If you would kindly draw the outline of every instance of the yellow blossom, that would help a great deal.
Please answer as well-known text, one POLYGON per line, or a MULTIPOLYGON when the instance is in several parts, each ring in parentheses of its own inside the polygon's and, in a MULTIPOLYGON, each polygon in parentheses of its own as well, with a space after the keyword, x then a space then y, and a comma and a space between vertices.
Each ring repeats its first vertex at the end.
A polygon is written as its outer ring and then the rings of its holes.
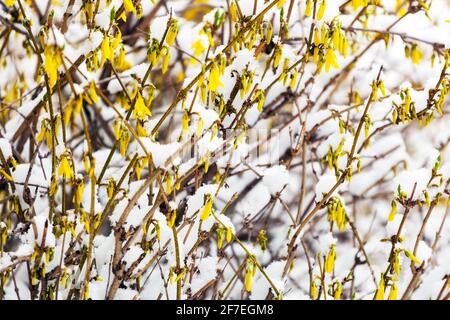
POLYGON ((0 168, 0 173, 5 179, 9 181, 13 181, 12 177, 2 168, 0 168))
POLYGON ((231 20, 234 22, 238 21, 237 20, 237 9, 235 1, 232 1, 230 5, 230 12, 231 20))
POLYGON ((273 36, 273 27, 272 22, 271 24, 269 20, 268 24, 267 31, 266 43, 265 41, 266 45, 269 45, 271 43, 273 36))
POLYGON ((204 123, 202 118, 199 118, 197 123, 196 132, 196 136, 199 137, 202 135, 203 129, 203 125, 204 123))
POLYGON ((187 134, 189 127, 189 116, 187 111, 185 111, 183 115, 182 122, 182 134, 183 136, 187 134))
POLYGON ((41 128, 39 133, 36 139, 36 140, 38 143, 42 141, 47 131, 47 126, 46 128, 45 120, 41 122, 41 128))
POLYGON ((131 0, 123 0, 123 2, 124 8, 126 12, 134 12, 135 10, 134 6, 133 5, 133 1, 131 0))
POLYGON ((206 48, 203 44, 201 39, 199 39, 193 43, 192 47, 194 50, 194 54, 197 58, 198 57, 203 53, 206 48))
POLYGON ((360 7, 369 5, 368 4, 368 0, 351 0, 351 4, 354 10, 356 10, 360 7))
POLYGON ((164 46, 161 51, 161 54, 163 58, 162 63, 162 74, 165 74, 168 68, 169 63, 170 59, 170 52, 168 47, 164 46))
POLYGON ((212 211, 212 196, 209 194, 208 193, 206 202, 201 212, 200 219, 203 221, 208 219, 212 211))
POLYGON ((213 91, 211 92, 216 92, 216 91, 219 86, 223 88, 223 84, 220 80, 220 72, 218 67, 216 63, 214 61, 211 69, 209 81, 208 86, 208 90, 213 91))
POLYGON ((126 151, 130 140, 130 136, 128 130, 123 130, 119 140, 119 151, 122 156, 125 156, 126 151))
POLYGON ((152 113, 151 112, 145 103, 145 102, 140 92, 137 92, 137 96, 135 106, 133 112, 133 116, 138 119, 141 120, 145 120, 147 115, 151 117, 152 113))
POLYGON ((245 288, 247 292, 251 292, 252 288, 252 285, 254 273, 252 269, 253 269, 251 265, 247 266, 245 278, 245 288))
POLYGON ((391 286, 389 296, 388 295, 388 300, 397 300, 398 294, 398 289, 396 284, 394 282, 391 286))
POLYGON ((218 249, 221 249, 223 245, 224 231, 224 229, 222 228, 218 228, 217 231, 217 245, 218 249))
POLYGON ((287 1, 285 0, 279 0, 277 6, 277 8, 281 9, 285 3, 287 1))
POLYGON ((110 45, 109 36, 108 37, 105 33, 103 40, 101 44, 101 52, 102 56, 100 65, 102 68, 104 64, 107 60, 111 62, 113 59, 113 50, 112 50, 110 45))
POLYGON ((378 300, 384 300, 385 286, 384 280, 384 276, 382 275, 377 289, 376 291, 375 298, 373 299, 378 300))
POLYGON ((311 286, 311 297, 313 300, 317 298, 317 286, 315 281, 313 279, 311 286))
POLYGON ((412 253, 408 250, 407 249, 403 249, 404 252, 406 256, 407 257, 413 262, 418 265, 422 264, 421 263, 421 261, 417 259, 417 257, 412 253))
POLYGON ((159 42, 157 39, 153 38, 147 52, 148 62, 154 66, 157 64, 160 56, 160 47, 159 42))
POLYGON ((227 228, 226 231, 226 240, 229 244, 232 240, 233 232, 231 228, 227 228))
POLYGON ((82 200, 82 196, 84 188, 84 183, 83 179, 80 179, 77 181, 76 188, 74 196, 74 203, 78 205, 80 204, 82 200))
POLYGON ((174 19, 171 24, 168 31, 166 38, 166 43, 170 46, 172 46, 175 41, 178 31, 178 20, 174 19))
POLYGON ((336 257, 336 253, 334 247, 334 245, 332 245, 329 252, 328 253, 325 262, 324 268, 326 273, 331 273, 333 270, 336 257))
POLYGON ((46 47, 44 51, 44 57, 45 59, 44 68, 48 76, 49 80, 49 86, 52 87, 55 83, 57 79, 58 69, 61 61, 60 60, 56 51, 58 50, 56 50, 51 47, 46 47))
POLYGON ((66 179, 70 179, 73 178, 73 172, 66 155, 64 154, 61 158, 60 165, 58 169, 58 174, 59 176, 63 175, 66 179))
POLYGON ((326 7, 326 0, 323 0, 321 3, 321 4, 318 11, 317 18, 319 20, 321 20, 323 17, 326 7))
POLYGON ((290 87, 293 91, 295 88, 295 86, 297 82, 299 72, 298 71, 297 69, 292 75, 290 83, 290 87))
POLYGON ((334 299, 336 300, 340 300, 342 292, 342 285, 338 282, 337 281, 336 287, 334 293, 334 299))
POLYGON ((111 49, 114 50, 118 47, 121 42, 122 38, 122 34, 118 28, 115 38, 114 36, 114 38, 112 43, 111 44, 111 49))
POLYGON ((329 72, 331 66, 332 66, 336 69, 340 68, 339 67, 336 56, 333 49, 329 48, 326 55, 325 60, 325 71, 328 72, 329 72))
POLYGON ((167 172, 166 179, 166 193, 169 194, 172 192, 173 188, 173 184, 171 175, 168 173, 167 172))
POLYGON ((89 88, 89 92, 90 98, 91 98, 93 103, 97 103, 98 101, 98 96, 96 90, 95 82, 91 80, 89 88))
POLYGON ((422 59, 423 55, 423 53, 416 47, 418 46, 413 46, 413 47, 410 54, 412 62, 415 64, 419 64, 421 59, 422 59))
POLYGON ((390 213, 388 217, 388 221, 390 222, 394 220, 397 210, 397 204, 395 200, 394 199, 391 203, 391 209, 390 213))
POLYGON ((174 211, 169 212, 166 217, 166 220, 167 224, 170 228, 174 227, 176 218, 176 210, 172 210, 174 211))
POLYGON ((257 108, 259 112, 262 112, 263 107, 265 102, 265 98, 264 91, 262 90, 257 90, 255 98, 257 102, 258 103, 257 108))
POLYGON ((306 3, 305 14, 307 17, 311 16, 312 10, 312 0, 307 0, 306 3))

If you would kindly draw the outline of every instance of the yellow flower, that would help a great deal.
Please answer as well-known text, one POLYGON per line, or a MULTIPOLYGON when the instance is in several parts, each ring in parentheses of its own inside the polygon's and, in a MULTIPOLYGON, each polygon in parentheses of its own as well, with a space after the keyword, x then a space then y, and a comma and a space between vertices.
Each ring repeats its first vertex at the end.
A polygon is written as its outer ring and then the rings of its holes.
POLYGON ((398 293, 398 289, 396 284, 394 282, 391 286, 390 291, 388 298, 388 300, 397 300, 398 293))
POLYGON ((135 8, 134 8, 132 0, 123 0, 124 7, 126 12, 134 12, 135 10, 135 8))
POLYGON ((16 0, 5 0, 5 3, 7 7, 10 7, 14 5, 15 1, 16 0))
POLYGON ((136 118, 136 117, 140 120, 145 120, 146 116, 151 116, 152 114, 148 107, 146 105, 142 96, 140 92, 138 92, 137 95, 137 97, 135 105, 133 112, 134 117, 136 118))
POLYGON ((235 1, 232 1, 230 5, 230 12, 231 20, 234 22, 238 21, 237 20, 237 9, 235 1))
POLYGON ((282 49, 280 45, 276 45, 275 50, 274 48, 273 61, 273 68, 277 69, 279 65, 282 55, 282 49))
POLYGON ((277 6, 278 9, 281 9, 285 3, 287 1, 285 0, 279 0, 277 6))
POLYGON ((334 292, 334 299, 336 300, 340 300, 342 292, 342 286, 338 281, 334 292))
POLYGON ((182 134, 183 136, 187 134, 189 127, 189 116, 187 111, 185 111, 183 115, 182 122, 182 134))
POLYGON ((326 0, 323 0, 319 8, 317 16, 317 19, 320 20, 322 19, 326 8, 326 0))
POLYGON ((383 81, 380 81, 379 88, 383 96, 386 97, 387 95, 386 89, 383 81))
POLYGON ((368 0, 352 0, 351 3, 354 10, 356 10, 360 7, 369 5, 368 4, 368 0))
POLYGON ((317 286, 314 280, 313 279, 311 286, 311 297, 313 300, 317 298, 317 286))
POLYGON ((166 179, 166 193, 169 194, 172 192, 173 188, 173 184, 171 175, 168 173, 167 172, 166 179))
POLYGON ((124 11, 126 10, 122 11, 121 15, 119 16, 120 20, 121 18, 123 22, 126 22, 126 11, 124 11))
POLYGON ((45 59, 44 68, 48 76, 49 80, 49 86, 52 87, 55 83, 57 79, 58 70, 60 63, 60 59, 58 59, 58 56, 55 50, 50 47, 46 47, 44 51, 44 57, 45 59))
POLYGON ((401 267, 398 255, 399 251, 396 249, 394 252, 392 264, 393 270, 396 275, 400 275, 401 269, 401 267))
POLYGON ((147 52, 148 62, 154 66, 157 64, 160 56, 160 47, 159 42, 157 39, 153 38, 149 48, 147 52))
POLYGON ((229 244, 232 240, 233 233, 231 228, 227 228, 226 231, 226 240, 229 244))
POLYGON ((123 130, 123 131, 120 138, 119 151, 122 156, 125 156, 126 151, 130 140, 130 136, 128 130, 123 130))
POLYGON ((178 20, 174 19, 172 23, 171 24, 166 37, 166 43, 170 46, 172 46, 175 41, 178 31, 178 20))
POLYGON ((404 252, 406 256, 407 257, 413 262, 418 265, 422 264, 421 263, 421 261, 417 259, 417 257, 412 253, 408 250, 407 249, 403 249, 404 252))
POLYGON ((220 72, 218 67, 216 63, 214 61, 211 69, 209 81, 208 86, 208 90, 213 91, 211 92, 216 92, 216 91, 219 86, 223 88, 223 84, 220 80, 220 72))
POLYGON ((102 56, 100 65, 102 68, 106 60, 108 60, 111 62, 113 59, 113 50, 112 50, 110 45, 109 36, 108 37, 105 33, 103 40, 101 44, 101 50, 102 56))
POLYGON ((336 56, 333 49, 329 48, 326 55, 325 60, 325 71, 328 72, 329 72, 331 66, 332 66, 336 69, 340 68, 337 62, 336 56))
POLYGON ((160 239, 160 227, 158 222, 156 222, 155 226, 156 236, 159 241, 160 239))
POLYGON ((394 199, 391 203, 391 209, 390 213, 388 217, 388 221, 393 221, 395 217, 397 210, 397 204, 395 200, 394 199))
POLYGON ((332 39, 333 47, 336 50, 338 50, 340 46, 342 35, 341 37, 340 28, 338 25, 335 25, 335 26, 333 29, 332 39))
POLYGON ((111 177, 108 182, 107 188, 108 198, 112 198, 114 192, 116 185, 115 187, 115 182, 113 178, 111 177))
POLYGON ((268 24, 267 31, 266 43, 265 41, 266 45, 269 45, 271 43, 273 36, 273 27, 272 22, 271 24, 269 20, 268 24))
POLYGON ((242 100, 243 100, 248 89, 248 85, 246 72, 243 72, 241 76, 241 84, 240 95, 242 100))
POLYGON ((115 61, 117 68, 121 71, 127 69, 127 61, 126 63, 125 58, 126 52, 124 46, 122 45, 119 51, 119 53, 116 57, 115 61))
POLYGON ((305 14, 307 17, 311 16, 312 10, 312 0, 307 0, 306 3, 305 14))
POLYGON ((167 224, 170 228, 174 227, 176 218, 176 210, 172 210, 174 211, 169 212, 166 217, 166 220, 167 224))
POLYGON ((264 92, 263 90, 259 90, 256 92, 256 96, 255 98, 258 103, 257 108, 259 112, 263 112, 262 111, 265 101, 265 97, 264 92))
POLYGON ((205 206, 204 206, 200 216, 200 219, 203 221, 208 219, 212 211, 212 196, 209 194, 208 193, 205 206))
POLYGON ((245 278, 245 288, 247 292, 251 292, 253 279, 254 273, 252 269, 252 266, 248 265, 250 266, 247 266, 245 278))
POLYGON ((193 50, 194 48, 194 54, 197 58, 198 57, 204 52, 206 48, 203 44, 201 39, 199 39, 193 43, 192 48, 193 50))
POLYGON ((70 179, 73 178, 73 172, 66 155, 64 154, 61 158, 60 165, 58 170, 58 174, 59 176, 63 175, 66 179, 70 179))
POLYGON ((55 175, 52 175, 50 187, 49 191, 49 195, 52 196, 55 194, 58 188, 58 186, 55 175))
POLYGON ((197 137, 200 137, 202 135, 203 129, 203 125, 204 123, 202 118, 199 118, 197 123, 196 132, 197 137))
POLYGON ((119 29, 112 43, 111 44, 111 49, 114 50, 118 47, 121 42, 122 38, 122 34, 119 29))
POLYGON ((79 179, 77 182, 74 198, 74 203, 78 204, 78 205, 80 204, 82 200, 82 196, 84 188, 84 183, 83 179, 79 179))
POLYGON ((41 128, 39 133, 36 139, 36 140, 38 143, 41 142, 46 134, 47 130, 47 128, 45 124, 45 120, 41 122, 41 128))
POLYGON ((217 245, 218 249, 221 249, 223 245, 224 231, 224 229, 222 228, 218 228, 217 231, 218 235, 217 236, 217 245))
POLYGON ((168 68, 169 63, 170 59, 170 52, 168 47, 164 46, 161 51, 161 54, 163 58, 162 63, 162 74, 165 74, 168 68))
POLYGON ((2 168, 0 168, 0 173, 5 179, 9 181, 13 181, 12 177, 2 168))
POLYGON ((98 101, 98 96, 96 92, 95 82, 93 81, 90 82, 89 90, 89 94, 91 99, 93 103, 97 103, 98 101))
POLYGON ((325 262, 324 268, 326 273, 331 273, 333 270, 336 257, 336 253, 334 247, 334 245, 332 245, 329 252, 328 253, 325 262))
POLYGON ((410 54, 411 55, 411 59, 414 64, 419 64, 421 59, 422 59, 423 55, 423 53, 416 47, 418 46, 413 46, 413 47, 410 54))
POLYGON ((297 69, 292 75, 290 83, 290 87, 293 91, 297 82, 299 72, 298 71, 297 69))
POLYGON ((384 278, 382 274, 374 299, 377 300, 384 300, 385 287, 384 278))

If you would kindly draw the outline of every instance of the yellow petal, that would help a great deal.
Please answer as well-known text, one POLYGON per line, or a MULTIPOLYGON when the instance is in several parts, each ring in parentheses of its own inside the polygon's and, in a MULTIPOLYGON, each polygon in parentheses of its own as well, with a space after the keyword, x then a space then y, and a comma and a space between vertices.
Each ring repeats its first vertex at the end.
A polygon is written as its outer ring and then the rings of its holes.
POLYGON ((126 12, 134 12, 135 8, 134 8, 132 0, 123 0, 124 7, 126 12))
POLYGON ((200 218, 203 221, 208 219, 211 213, 212 209, 212 200, 210 196, 206 203, 201 213, 200 218))

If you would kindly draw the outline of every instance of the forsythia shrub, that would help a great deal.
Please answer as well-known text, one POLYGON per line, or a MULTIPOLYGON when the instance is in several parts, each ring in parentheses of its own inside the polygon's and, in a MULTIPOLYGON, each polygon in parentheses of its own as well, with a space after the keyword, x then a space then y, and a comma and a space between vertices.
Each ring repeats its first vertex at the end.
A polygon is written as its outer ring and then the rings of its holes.
POLYGON ((0 177, 0 299, 430 299, 448 299, 450 294, 450 225, 447 221, 450 195, 450 139, 448 94, 450 89, 450 2, 441 0, 77 0, 56 1, 0 0, 0 177))

